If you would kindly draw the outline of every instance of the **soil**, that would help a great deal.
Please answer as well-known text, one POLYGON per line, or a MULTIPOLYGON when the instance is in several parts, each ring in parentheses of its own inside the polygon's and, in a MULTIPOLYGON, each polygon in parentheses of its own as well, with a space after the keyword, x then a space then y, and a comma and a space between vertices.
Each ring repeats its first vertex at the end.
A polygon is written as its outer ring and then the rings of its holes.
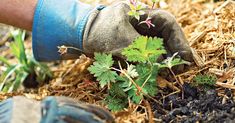
POLYGON ((162 120, 161 122, 176 122, 189 123, 196 122, 217 123, 225 123, 223 122, 230 123, 235 122, 235 104, 233 99, 233 95, 231 90, 227 89, 224 90, 224 97, 227 97, 226 101, 222 96, 218 96, 218 92, 214 89, 200 90, 186 83, 186 84, 183 85, 184 95, 183 93, 184 98, 182 98, 182 94, 181 93, 177 94, 174 94, 169 96, 164 99, 161 99, 162 97, 160 93, 159 95, 155 97, 158 101, 160 98, 162 103, 162 105, 160 105, 155 102, 151 102, 152 110, 153 108, 155 118, 162 120))
MULTIPOLYGON (((235 89, 235 84, 228 84, 233 82, 235 73, 233 71, 231 74, 230 70, 234 71, 234 56, 230 54, 229 49, 234 47, 234 8, 234 2, 226 5, 222 2, 218 3, 206 2, 203 0, 192 1, 178 0, 167 0, 170 1, 168 10, 174 15, 182 27, 193 48, 196 50, 200 57, 196 58, 203 58, 203 63, 208 63, 202 67, 200 62, 196 65, 199 67, 192 68, 193 73, 190 71, 183 76, 183 81, 190 82, 191 75, 195 75, 200 71, 207 74, 209 68, 221 68, 222 64, 226 76, 218 76, 223 80, 219 86, 213 89, 203 90, 192 86, 187 83, 183 85, 182 93, 173 94, 169 96, 165 96, 176 91, 169 88, 159 89, 157 96, 148 101, 152 109, 156 121, 168 123, 169 122, 174 122, 190 123, 192 122, 219 123, 227 122, 225 123, 235 123, 235 104, 232 90, 226 89, 224 88, 230 88, 235 89), (228 55, 226 62, 224 60, 224 56, 228 55), (219 10, 216 14, 213 10, 219 10), (228 49, 228 53, 225 49, 228 49)), ((47 96, 65 96, 89 103, 96 104, 104 107, 102 102, 106 93, 105 90, 99 88, 98 84, 90 81, 84 71, 86 67, 90 62, 85 61, 80 63, 75 61, 64 61, 54 65, 52 68, 56 77, 47 85, 45 85, 34 92, 20 92, 0 94, 0 100, 8 98, 12 96, 21 95, 27 96, 29 98, 40 100, 47 96)), ((127 110, 113 114, 117 123, 130 122, 137 123, 148 122, 147 120, 152 118, 152 116, 148 116, 149 112, 143 111, 147 107, 140 106, 140 110, 136 111, 138 106, 130 104, 129 108, 127 110)), ((0 50, 1 56, 11 59, 13 58, 8 47, 4 44, 5 40, 3 40, 6 36, 10 28, 0 24, 0 50)), ((34 88, 39 85, 28 85, 32 81, 36 81, 36 75, 29 75, 24 84, 34 88)), ((27 49, 31 49, 31 42, 26 42, 27 49)), ((148 3, 152 4, 151 0, 141 0, 148 3)), ((89 1, 95 4, 94 0, 84 0, 87 2, 89 1)), ((105 1, 106 5, 110 0, 98 0, 101 1, 105 1)), ((9 36, 7 40, 11 40, 9 36)), ((215 74, 217 74, 217 69, 216 69, 215 74)))
POLYGON ((39 84, 39 83, 36 78, 37 78, 37 77, 36 73, 32 73, 28 75, 23 83, 23 86, 27 88, 37 88, 39 84))

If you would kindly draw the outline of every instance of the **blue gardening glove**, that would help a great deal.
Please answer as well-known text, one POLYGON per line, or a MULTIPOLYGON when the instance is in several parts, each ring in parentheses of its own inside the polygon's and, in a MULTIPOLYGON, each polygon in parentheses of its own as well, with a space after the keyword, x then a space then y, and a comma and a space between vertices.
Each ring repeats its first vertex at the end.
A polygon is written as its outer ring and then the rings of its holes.
POLYGON ((62 59, 60 55, 57 51, 58 51, 58 46, 65 45, 76 47, 82 50, 82 38, 85 25, 88 19, 89 14, 94 10, 91 6, 82 3, 77 0, 38 0, 38 1, 34 15, 34 19, 32 32, 33 36, 33 53, 35 58, 40 61, 45 61, 58 60, 62 59))
POLYGON ((73 100, 69 98, 63 97, 48 97, 41 103, 38 101, 32 100, 21 96, 17 96, 6 100, 2 102, 0 102, 0 123, 55 123, 110 123, 114 122, 114 120, 112 116, 106 111, 96 106, 82 103, 80 102, 76 102, 73 100))
MULTIPOLYGON (((33 48, 34 54, 37 60, 46 61, 64 59, 66 59, 78 56, 83 53, 92 55, 95 52, 100 52, 111 53, 116 56, 121 56, 120 53, 122 49, 126 47, 136 38, 141 35, 154 36, 163 37, 165 47, 169 55, 179 52, 179 55, 185 60, 192 61, 192 54, 189 46, 183 32, 172 15, 162 10, 146 10, 146 13, 150 13, 153 23, 157 26, 149 28, 144 24, 139 24, 139 22, 126 14, 131 10, 128 4, 121 2, 116 3, 106 7, 100 6, 93 8, 90 6, 82 3, 77 0, 56 0, 39 0, 35 13, 33 29, 33 48), (72 49, 69 49, 66 54, 60 55, 57 47, 63 45, 70 46, 79 49, 79 53, 72 49)), ((141 20, 145 20, 147 18, 147 14, 141 16, 141 20)))
POLYGON ((113 53, 114 55, 119 54, 121 49, 128 46, 135 38, 139 36, 138 32, 134 28, 129 22, 129 17, 127 14, 129 10, 129 5, 122 3, 118 3, 104 8, 103 6, 93 7, 82 3, 77 0, 38 0, 34 17, 33 30, 33 52, 36 59, 40 61, 48 61, 66 59, 78 56, 82 53, 88 54, 92 54, 95 52, 100 52, 113 53), (74 50, 70 49, 62 56, 58 51, 58 47, 63 45, 76 48, 82 51, 78 53, 74 50))

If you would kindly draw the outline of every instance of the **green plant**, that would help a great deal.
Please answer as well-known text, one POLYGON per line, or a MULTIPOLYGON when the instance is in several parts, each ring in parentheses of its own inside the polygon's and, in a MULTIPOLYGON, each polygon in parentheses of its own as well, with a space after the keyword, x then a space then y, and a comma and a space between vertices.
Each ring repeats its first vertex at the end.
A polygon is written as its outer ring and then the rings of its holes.
MULTIPOLYGON (((160 2, 160 0, 152 0, 152 4, 151 8, 148 8, 147 5, 145 5, 137 0, 129 0, 129 4, 130 10, 128 13, 128 15, 133 17, 137 19, 138 21, 140 20, 140 16, 146 14, 146 11, 144 10, 149 10, 147 9, 153 10, 155 6, 156 3, 160 2)), ((153 24, 151 19, 153 18, 150 17, 150 13, 147 13, 148 16, 147 17, 144 21, 139 22, 139 24, 145 24, 150 28, 151 26, 154 27, 156 26, 153 24)))
POLYGON ((189 63, 178 58, 175 58, 176 54, 171 58, 169 58, 160 63, 156 63, 158 57, 166 53, 165 48, 164 50, 162 39, 158 38, 149 38, 144 36, 140 36, 130 45, 126 48, 123 49, 122 53, 127 59, 126 63, 127 67, 124 69, 118 60, 118 64, 119 68, 115 68, 113 59, 111 54, 95 53, 95 62, 88 69, 97 79, 102 87, 107 85, 109 89, 108 91, 109 93, 105 100, 108 105, 109 109, 113 111, 123 110, 122 109, 128 106, 128 102, 130 101, 134 103, 139 104, 144 96, 154 96, 157 92, 156 78, 159 70, 166 67, 171 69, 171 67, 176 65, 189 63), (135 64, 130 64, 127 62, 135 62, 135 64))
POLYGON ((198 75, 194 77, 193 80, 195 83, 193 83, 197 86, 201 86, 205 88, 209 88, 213 87, 216 83, 217 77, 213 75, 198 75))
POLYGON ((32 57, 31 56, 27 56, 25 52, 25 48, 23 43, 25 38, 25 31, 18 30, 14 30, 11 34, 14 40, 14 41, 10 43, 10 48, 12 53, 16 58, 18 62, 16 63, 18 64, 11 64, 6 58, 2 57, 0 57, 0 61, 4 63, 6 66, 6 70, 1 74, 0 79, 0 91, 7 92, 9 92, 14 91, 18 89, 22 83, 28 80, 30 84, 35 85, 37 85, 36 81, 37 82, 44 82, 47 78, 51 78, 52 74, 49 69, 46 65, 38 62, 32 57))

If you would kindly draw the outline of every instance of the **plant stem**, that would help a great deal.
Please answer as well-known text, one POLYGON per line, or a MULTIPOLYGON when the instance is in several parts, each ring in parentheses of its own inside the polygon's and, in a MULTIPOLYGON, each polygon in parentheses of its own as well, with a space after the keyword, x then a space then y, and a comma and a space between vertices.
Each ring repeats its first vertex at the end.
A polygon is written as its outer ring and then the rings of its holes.
POLYGON ((68 46, 64 46, 69 49, 73 49, 78 51, 84 53, 82 50, 75 47, 68 46))
POLYGON ((152 73, 153 65, 153 64, 148 58, 148 61, 151 67, 151 69, 149 73, 151 73, 149 75, 141 87, 143 88, 147 82, 150 78, 152 73))
POLYGON ((110 68, 121 73, 125 75, 131 82, 138 90, 138 92, 141 92, 142 91, 141 87, 137 85, 134 81, 125 71, 117 69, 113 67, 110 68))
POLYGON ((151 8, 153 10, 155 6, 155 3, 157 2, 153 2, 153 4, 151 8))
POLYGON ((151 72, 141 87, 143 88, 151 76, 151 72))
POLYGON ((184 99, 184 92, 182 84, 179 82, 175 74, 172 70, 173 69, 169 68, 170 71, 173 75, 176 80, 177 84, 178 83, 182 90, 182 99, 184 99))
POLYGON ((182 89, 182 86, 180 82, 178 80, 175 74, 172 70, 173 69, 169 68, 170 71, 176 80, 176 81, 180 86, 182 89))

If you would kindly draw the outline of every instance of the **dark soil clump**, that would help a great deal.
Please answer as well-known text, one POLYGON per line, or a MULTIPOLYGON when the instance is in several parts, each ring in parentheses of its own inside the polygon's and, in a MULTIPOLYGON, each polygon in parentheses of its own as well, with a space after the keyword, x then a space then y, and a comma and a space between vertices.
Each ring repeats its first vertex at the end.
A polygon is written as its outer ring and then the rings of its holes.
POLYGON ((162 104, 160 107, 158 103, 152 102, 151 104, 156 118, 160 119, 164 122, 174 122, 191 123, 196 122, 217 123, 230 123, 235 122, 235 104, 233 99, 233 95, 231 90, 226 89, 224 93, 228 98, 225 100, 223 100, 223 97, 219 96, 215 89, 204 90, 200 90, 200 92, 197 88, 193 87, 192 88, 189 84, 185 84, 183 85, 184 91, 184 99, 182 99, 182 94, 174 94, 169 96, 164 99, 159 98, 161 97, 160 95, 156 97, 157 100, 161 99, 162 104), (162 112, 163 109, 166 112, 162 112))

